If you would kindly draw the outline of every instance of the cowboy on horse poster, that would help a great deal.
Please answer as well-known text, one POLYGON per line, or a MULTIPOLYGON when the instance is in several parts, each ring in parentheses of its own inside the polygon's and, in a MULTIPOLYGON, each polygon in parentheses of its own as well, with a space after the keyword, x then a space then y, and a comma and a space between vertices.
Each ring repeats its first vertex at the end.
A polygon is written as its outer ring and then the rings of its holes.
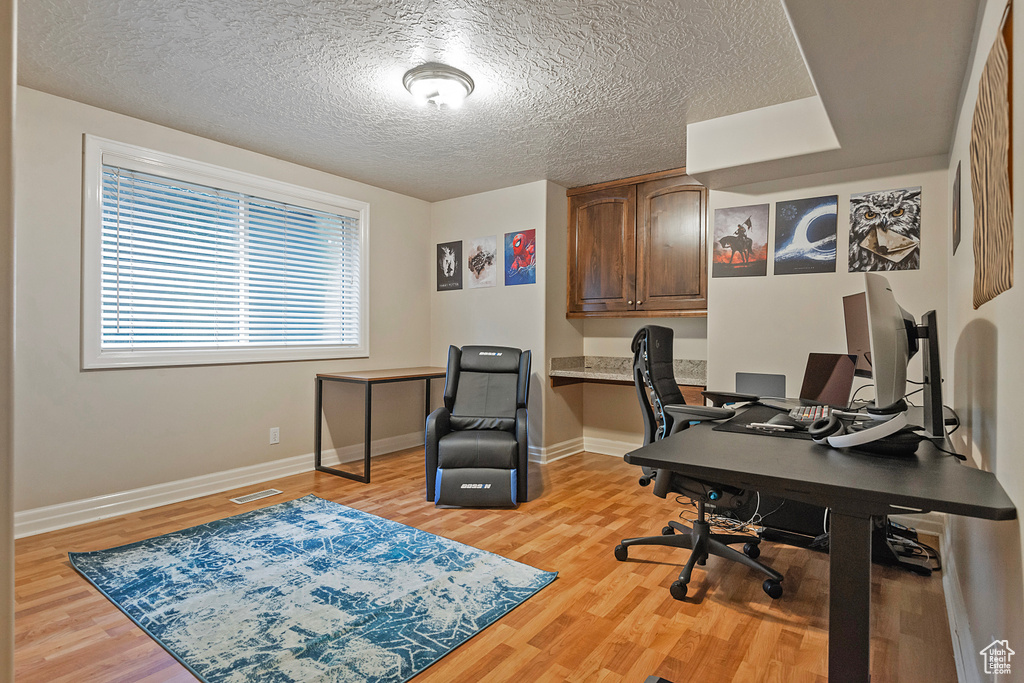
POLYGON ((719 209, 715 210, 712 277, 763 276, 767 274, 767 251, 769 204, 719 209))

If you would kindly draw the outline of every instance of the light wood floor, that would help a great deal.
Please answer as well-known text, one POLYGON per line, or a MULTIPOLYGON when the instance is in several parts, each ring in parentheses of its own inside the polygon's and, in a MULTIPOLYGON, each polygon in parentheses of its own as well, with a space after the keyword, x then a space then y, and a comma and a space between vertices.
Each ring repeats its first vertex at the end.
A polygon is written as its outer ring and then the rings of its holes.
MULTIPOLYGON (((555 582, 414 679, 416 683, 570 681, 639 683, 652 673, 676 682, 793 682, 826 680, 828 556, 765 542, 761 558, 784 574, 785 596, 773 602, 761 590, 761 576, 746 568, 713 557, 695 572, 686 602, 672 600, 667 589, 686 560, 687 551, 653 547, 632 549, 629 562, 616 562, 612 550, 620 538, 654 534, 682 509, 675 501, 663 501, 637 485, 638 469, 610 456, 583 454, 530 470, 533 484, 544 490, 516 510, 437 509, 423 497, 423 448, 373 459, 373 483, 366 485, 320 473, 308 473, 130 515, 19 540, 16 545, 16 680, 20 683, 193 681, 193 677, 73 570, 66 552, 105 549, 309 494, 313 494, 560 574, 555 582), (239 507, 227 498, 271 487, 282 489, 284 494, 239 507)), ((926 578, 893 569, 873 568, 872 681, 935 682, 957 680, 939 574, 926 578)))

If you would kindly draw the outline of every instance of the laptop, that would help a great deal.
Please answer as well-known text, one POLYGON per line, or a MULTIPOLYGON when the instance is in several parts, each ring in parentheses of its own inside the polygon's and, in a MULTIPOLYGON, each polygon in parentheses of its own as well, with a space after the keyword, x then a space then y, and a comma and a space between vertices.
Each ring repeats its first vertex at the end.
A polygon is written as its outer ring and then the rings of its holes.
POLYGON ((857 354, 841 354, 809 353, 799 398, 761 397, 758 402, 764 405, 787 411, 797 407, 817 405, 827 405, 842 409, 848 405, 857 363, 857 354))

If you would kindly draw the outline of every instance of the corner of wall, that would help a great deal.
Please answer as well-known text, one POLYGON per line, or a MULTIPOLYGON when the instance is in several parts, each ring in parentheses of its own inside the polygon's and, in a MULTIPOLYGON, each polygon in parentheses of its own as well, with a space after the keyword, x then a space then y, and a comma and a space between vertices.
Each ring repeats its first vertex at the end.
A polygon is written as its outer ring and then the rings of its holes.
POLYGON ((13 198, 13 135, 16 70, 15 65, 15 2, 2 1, 0 5, 0 73, 4 76, 5 84, 0 95, 0 680, 13 680, 14 621, 13 473, 12 430, 13 302, 13 198))

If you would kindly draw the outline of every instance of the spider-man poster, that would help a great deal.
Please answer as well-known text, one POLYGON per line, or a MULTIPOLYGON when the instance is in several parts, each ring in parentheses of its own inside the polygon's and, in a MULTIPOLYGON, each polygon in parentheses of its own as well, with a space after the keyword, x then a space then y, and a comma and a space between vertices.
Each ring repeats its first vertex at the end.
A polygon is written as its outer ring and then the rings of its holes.
POLYGON ((506 233, 504 239, 505 285, 536 284, 536 253, 535 230, 525 230, 520 232, 506 233))

